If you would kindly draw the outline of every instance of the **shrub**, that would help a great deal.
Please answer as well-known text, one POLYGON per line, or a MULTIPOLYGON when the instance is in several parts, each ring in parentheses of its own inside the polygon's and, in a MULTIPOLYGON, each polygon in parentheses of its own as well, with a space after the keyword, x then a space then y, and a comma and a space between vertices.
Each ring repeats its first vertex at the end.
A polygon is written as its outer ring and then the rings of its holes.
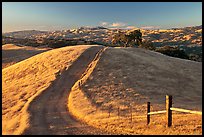
POLYGON ((159 52, 166 55, 174 57, 176 57, 184 59, 189 59, 188 55, 186 54, 184 50, 181 50, 177 47, 166 46, 158 48, 154 51, 159 52))
POLYGON ((137 47, 146 49, 151 50, 155 50, 156 48, 152 42, 148 41, 143 41, 145 42, 141 42, 143 43, 141 44, 137 47))

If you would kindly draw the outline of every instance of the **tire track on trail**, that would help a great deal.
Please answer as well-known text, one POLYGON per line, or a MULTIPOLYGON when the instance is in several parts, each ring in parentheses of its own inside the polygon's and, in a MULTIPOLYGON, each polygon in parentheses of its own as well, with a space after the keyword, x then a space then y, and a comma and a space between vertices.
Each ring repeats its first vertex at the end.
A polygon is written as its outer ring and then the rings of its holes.
POLYGON ((30 115, 30 127, 24 131, 23 135, 30 135, 34 134, 39 135, 70 135, 93 134, 111 134, 106 132, 92 127, 76 119, 68 112, 67 107, 67 100, 72 87, 78 79, 80 79, 82 75, 86 70, 88 66, 94 59, 98 57, 98 53, 103 52, 105 48, 102 46, 94 46, 89 48, 82 53, 80 57, 68 68, 68 70, 63 71, 61 75, 57 77, 57 79, 53 82, 49 88, 45 90, 42 94, 34 99, 30 104, 28 111, 30 115))

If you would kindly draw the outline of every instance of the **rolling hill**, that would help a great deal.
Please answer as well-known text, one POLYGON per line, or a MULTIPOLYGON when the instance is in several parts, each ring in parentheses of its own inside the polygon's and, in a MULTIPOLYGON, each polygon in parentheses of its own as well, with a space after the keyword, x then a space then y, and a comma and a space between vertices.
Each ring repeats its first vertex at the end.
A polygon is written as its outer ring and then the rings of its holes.
POLYGON ((41 93, 48 88, 57 77, 60 76, 61 72, 69 68, 72 64, 89 46, 77 46, 77 48, 70 46, 72 47, 67 47, 59 49, 53 50, 48 51, 37 55, 22 61, 13 65, 2 70, 2 134, 22 134, 25 129, 29 127, 29 118, 30 114, 28 112, 28 108, 33 99, 37 97, 41 93))
POLYGON ((167 129, 165 124, 165 114, 152 116, 150 125, 146 127, 146 102, 151 101, 151 111, 165 110, 165 95, 169 94, 173 96, 173 106, 188 109, 202 111, 202 63, 170 57, 159 53, 137 48, 113 48, 93 45, 85 46, 73 46, 56 49, 45 52, 32 57, 15 64, 2 70, 2 130, 3 134, 30 134, 34 133, 39 134, 95 134, 99 133, 126 134, 202 134, 202 116, 191 114, 183 114, 177 113, 173 114, 173 126, 167 129), (130 121, 129 109, 130 105, 133 107, 133 121, 130 121), (107 109, 112 105, 110 117, 107 109), (118 106, 120 109, 120 114, 118 117, 118 106), (29 128, 28 132, 24 131, 29 128), (100 131, 95 130, 100 128, 100 131))
POLYGON ((50 50, 50 48, 36 48, 28 46, 19 46, 12 44, 4 44, 6 45, 2 45, 2 69, 12 65, 16 63, 21 61, 38 54, 44 52, 48 50, 50 50))
POLYGON ((101 56, 98 62, 93 63, 83 76, 73 87, 69 97, 68 107, 73 115, 95 127, 120 134, 199 134, 202 132, 201 125, 201 120, 202 116, 191 114, 186 114, 174 113, 173 118, 174 124, 172 128, 166 129, 166 123, 164 114, 152 116, 152 121, 150 126, 146 126, 146 103, 151 101, 151 111, 156 111, 165 110, 165 95, 173 95, 173 106, 175 107, 202 111, 202 63, 170 57, 154 52, 142 49, 134 48, 108 48, 101 56), (130 122, 130 106, 133 106, 133 119, 134 123, 130 122), (119 106, 121 112, 117 111, 119 106), (121 116, 118 118, 118 112, 121 116))

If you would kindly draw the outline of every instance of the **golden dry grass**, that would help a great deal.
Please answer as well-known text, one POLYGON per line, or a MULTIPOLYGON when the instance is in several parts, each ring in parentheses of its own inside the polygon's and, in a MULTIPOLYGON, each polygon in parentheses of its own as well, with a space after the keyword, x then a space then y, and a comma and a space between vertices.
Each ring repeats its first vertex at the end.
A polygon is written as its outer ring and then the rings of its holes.
POLYGON ((29 127, 29 115, 27 112, 28 107, 30 103, 35 97, 40 95, 44 90, 48 88, 51 83, 56 79, 56 77, 60 75, 60 73, 69 68, 72 64, 86 49, 91 46, 87 46, 71 46, 58 49, 51 50, 37 55, 30 58, 17 63, 13 65, 2 70, 2 134, 22 134, 25 128, 29 127))
POLYGON ((2 69, 10 66, 16 63, 33 56, 46 51, 51 49, 49 48, 36 48, 28 46, 17 46, 13 44, 4 44, 6 45, 2 45, 2 69))
MULTIPOLYGON (((92 126, 106 130, 115 134, 202 134, 202 123, 201 116, 192 114, 183 114, 177 113, 173 114, 173 126, 170 128, 166 128, 165 114, 152 116, 150 125, 146 127, 146 102, 151 101, 151 111, 161 110, 165 110, 165 95, 169 94, 173 95, 173 106, 189 109, 198 110, 202 110, 202 63, 177 59, 141 49, 123 48, 109 48, 104 50, 89 66, 83 76, 74 85, 68 99, 68 109, 74 116, 92 126), (133 105, 133 122, 130 121, 130 114, 128 109, 129 105, 133 105), (107 110, 110 105, 114 106, 112 107, 110 118, 107 110), (118 118, 117 111, 118 106, 120 106, 120 115, 118 118), (81 86, 79 88, 79 81, 81 86)), ((2 70, 2 134, 21 134, 29 125, 29 115, 27 111, 30 103, 35 97, 40 95, 46 89, 47 89, 60 73, 69 68, 72 64, 81 54, 85 50, 91 46, 77 46, 57 49, 45 52, 15 64, 2 70)), ((17 49, 20 47, 14 47, 17 49)))
POLYGON ((68 107, 70 112, 79 119, 95 127, 118 134, 147 134, 145 135, 158 134, 162 135, 171 134, 177 135, 186 134, 202 134, 202 116, 199 115, 174 112, 173 117, 173 126, 170 128, 166 128, 165 114, 155 115, 151 116, 151 122, 149 126, 146 125, 146 102, 151 101, 151 111, 165 110, 165 95, 169 94, 173 96, 173 107, 177 107, 195 110, 202 110, 202 63, 179 59, 174 58, 142 49, 122 48, 108 48, 101 56, 101 58, 93 61, 89 68, 84 75, 73 87, 68 100, 68 107), (130 113, 128 110, 129 105, 133 105, 133 122, 130 121, 130 113), (118 117, 117 112, 118 106, 125 111, 120 113, 120 117, 118 117), (111 104, 113 106, 110 118, 109 116, 108 108, 111 104), (79 82, 83 85, 79 87, 79 82))

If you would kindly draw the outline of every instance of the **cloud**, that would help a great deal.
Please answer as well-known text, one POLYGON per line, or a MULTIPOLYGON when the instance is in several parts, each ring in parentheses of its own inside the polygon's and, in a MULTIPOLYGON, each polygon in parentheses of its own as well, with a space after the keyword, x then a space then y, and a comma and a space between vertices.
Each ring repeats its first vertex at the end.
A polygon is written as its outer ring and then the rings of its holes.
POLYGON ((126 23, 120 22, 114 22, 116 23, 112 23, 111 26, 114 27, 122 27, 126 26, 126 23))
POLYGON ((139 28, 143 29, 147 29, 152 30, 161 28, 158 26, 144 26, 139 28))
POLYGON ((139 29, 137 27, 133 26, 127 26, 126 29, 139 29))
POLYGON ((108 26, 110 24, 107 22, 101 22, 100 25, 104 26, 108 26))
POLYGON ((127 25, 127 23, 121 22, 114 22, 110 23, 112 22, 106 22, 102 21, 101 20, 100 25, 103 26, 111 28, 125 28, 127 25))

